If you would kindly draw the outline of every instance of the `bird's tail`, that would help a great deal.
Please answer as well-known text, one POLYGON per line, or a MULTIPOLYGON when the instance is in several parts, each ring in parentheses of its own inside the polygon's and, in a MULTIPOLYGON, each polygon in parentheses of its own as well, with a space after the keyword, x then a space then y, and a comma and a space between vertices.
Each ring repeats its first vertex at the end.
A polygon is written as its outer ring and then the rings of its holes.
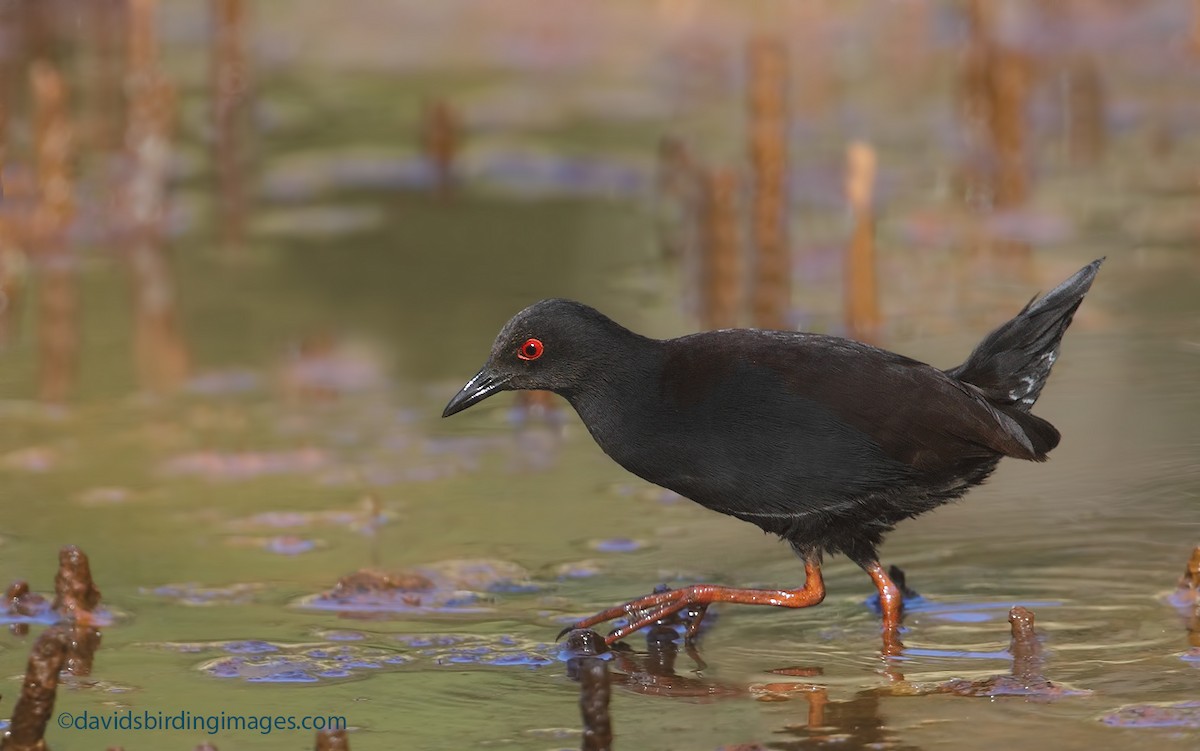
POLYGON ((1039 299, 1032 300, 1016 316, 987 335, 963 364, 946 372, 953 377, 978 388, 992 403, 1019 423, 1031 440, 1037 454, 1042 455, 1058 444, 1059 434, 1049 423, 1028 413, 1045 385, 1058 354, 1062 338, 1083 298, 1090 288, 1102 262, 1103 257, 1088 265, 1039 299))

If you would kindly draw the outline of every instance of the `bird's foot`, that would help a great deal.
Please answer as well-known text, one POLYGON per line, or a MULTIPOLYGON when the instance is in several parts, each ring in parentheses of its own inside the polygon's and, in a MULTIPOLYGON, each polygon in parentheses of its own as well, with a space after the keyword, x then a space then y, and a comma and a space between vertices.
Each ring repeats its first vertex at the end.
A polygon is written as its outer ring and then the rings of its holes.
POLYGON ((612 630, 605 639, 607 645, 612 646, 627 636, 641 629, 662 622, 673 627, 682 622, 686 627, 684 635, 685 643, 691 643, 698 631, 709 604, 720 599, 721 588, 713 585, 699 584, 676 589, 660 589, 651 594, 603 611, 576 623, 560 632, 559 637, 575 629, 586 629, 601 623, 623 617, 627 623, 612 630))

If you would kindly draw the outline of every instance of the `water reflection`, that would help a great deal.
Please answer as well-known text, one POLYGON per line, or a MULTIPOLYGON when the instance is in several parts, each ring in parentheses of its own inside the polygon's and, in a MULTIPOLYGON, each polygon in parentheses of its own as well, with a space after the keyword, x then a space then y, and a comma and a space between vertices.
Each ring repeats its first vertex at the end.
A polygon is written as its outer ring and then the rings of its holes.
MULTIPOLYGON (((825 748, 831 744, 848 749, 911 749, 916 747, 900 743, 897 731, 888 726, 881 712, 881 698, 892 694, 894 689, 872 689, 859 692, 849 699, 832 699, 825 685, 812 682, 776 682, 741 686, 712 680, 702 676, 707 666, 694 645, 684 642, 682 650, 690 661, 687 675, 681 675, 676 668, 682 639, 679 628, 660 623, 647 630, 645 653, 619 650, 612 652, 613 683, 640 695, 686 699, 752 697, 761 702, 777 702, 798 699, 808 705, 805 722, 789 722, 773 733, 788 739, 721 747, 721 751, 751 751, 755 749, 796 749, 825 748)), ((817 677, 825 672, 819 667, 791 667, 772 671, 786 676, 817 677)), ((889 679, 903 682, 903 676, 889 663, 889 679)))
MULTIPOLYGON (((1008 613, 1012 639, 1006 656, 1012 659, 1011 672, 982 679, 956 679, 934 682, 910 681, 903 673, 906 657, 902 651, 882 657, 880 672, 885 684, 855 692, 850 699, 834 699, 822 678, 827 670, 815 665, 782 667, 768 671, 781 677, 770 682, 742 686, 710 680, 702 675, 708 667, 693 643, 682 639, 689 625, 684 618, 673 624, 660 623, 646 631, 646 652, 636 654, 623 645, 608 654, 614 671, 610 680, 629 691, 649 696, 692 699, 703 697, 712 698, 752 697, 761 702, 803 701, 808 709, 804 722, 788 722, 773 734, 787 738, 723 747, 723 751, 745 751, 751 749, 796 749, 825 748, 831 744, 850 749, 917 749, 903 740, 899 729, 888 722, 883 713, 884 704, 894 707, 896 702, 916 701, 921 697, 947 694, 962 697, 1016 697, 1044 701, 1087 695, 1092 692, 1070 689, 1045 677, 1046 653, 1034 626, 1034 613, 1018 605, 1008 613), (690 663, 687 676, 676 672, 681 640, 690 663), (782 677, 807 679, 794 681, 782 677)), ((574 631, 567 639, 570 649, 603 648, 602 638, 591 632, 574 631)), ((987 660, 997 656, 991 653, 978 655, 987 660)))
MULTIPOLYGON (((805 722, 787 724, 775 733, 784 739, 768 741, 758 748, 782 751, 796 751, 833 748, 863 751, 882 749, 893 751, 913 751, 921 747, 904 742, 895 728, 889 726, 883 715, 880 695, 871 691, 861 692, 848 700, 830 700, 823 688, 801 695, 808 706, 808 716, 805 722)), ((756 747, 750 746, 747 751, 756 747)))
MULTIPOLYGON (((1017 697, 981 703, 966 729, 1004 733, 1016 743, 1191 745, 1148 725, 1195 731, 1194 680, 1200 660, 1200 613, 1147 595, 1169 585, 1182 546, 1194 544, 1197 268, 1194 67, 1200 17, 1190 0, 1132 3, 799 3, 749 9, 699 0, 557 8, 545 3, 296 2, 264 24, 243 0, 191 4, 128 0, 0 2, 0 357, 5 569, 26 575, 45 551, 78 540, 106 564, 105 593, 136 625, 117 619, 94 671, 112 687, 138 683, 146 702, 185 695, 199 707, 227 708, 230 682, 196 669, 195 661, 238 657, 215 644, 273 643, 299 663, 240 655, 246 672, 331 671, 304 697, 266 681, 241 686, 250 704, 328 705, 351 672, 356 725, 428 749, 485 744, 570 703, 548 642, 558 618, 660 579, 773 580, 789 565, 772 546, 611 469, 563 405, 534 394, 451 427, 434 423, 435 395, 486 346, 475 334, 540 296, 582 297, 657 335, 764 320, 856 335, 947 365, 967 328, 976 335, 1012 312, 1015 288, 1029 292, 1103 252, 1117 271, 1085 312, 1048 408, 1065 430, 1061 454, 895 536, 888 554, 922 566, 922 590, 946 599, 910 607, 902 657, 881 662, 875 622, 837 597, 803 619, 759 612, 714 622, 703 653, 658 626, 644 651, 615 653, 617 744, 648 746, 668 711, 680 746, 709 748, 746 737, 745 748, 904 747, 917 732, 944 745, 963 738, 963 721, 926 722, 950 696, 946 677, 972 697, 1054 681, 1095 690, 1095 698, 1016 715, 1017 697), (1054 638, 1054 661, 1006 675, 996 625, 1015 599, 1039 611, 1054 638), (765 739, 740 726, 753 710, 794 709, 765 739), (743 680, 786 654, 813 658, 754 684, 743 680), (203 658, 131 644, 133 632, 151 644, 212 644, 203 658), (513 575, 505 582, 427 564, 450 559, 513 575), (373 651, 333 649, 347 623, 373 651), (414 656, 383 669, 347 667, 398 651, 414 656), (343 598, 308 605, 344 577, 343 598)), ((27 585, 9 590, 4 670, 20 673, 30 639, 60 615, 27 585)), ((98 708, 111 698, 83 691, 72 700, 98 708)), ((546 739, 517 735, 513 748, 542 748, 546 739)), ((95 637, 84 627, 63 637, 86 647, 95 637)), ((260 746, 296 745, 280 734, 260 746)))

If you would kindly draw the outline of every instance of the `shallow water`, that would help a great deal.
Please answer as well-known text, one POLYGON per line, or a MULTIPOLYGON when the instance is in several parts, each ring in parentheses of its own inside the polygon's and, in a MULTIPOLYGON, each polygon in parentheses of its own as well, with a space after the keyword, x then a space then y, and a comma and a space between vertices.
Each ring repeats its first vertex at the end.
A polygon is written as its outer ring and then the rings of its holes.
MULTIPOLYGON (((580 745, 577 694, 553 637, 567 622, 667 583, 799 586, 803 569, 784 544, 629 476, 605 457, 561 401, 551 420, 516 414, 509 394, 442 422, 441 407, 482 361, 500 324, 528 302, 548 295, 583 298, 636 330, 665 337, 693 330, 685 270, 657 250, 653 149, 660 134, 679 128, 707 159, 730 161, 742 153, 736 61, 744 35, 764 20, 697 4, 664 2, 654 25, 631 3, 584 15, 465 15, 461 4, 353 4, 334 20, 326 4, 265 5, 259 14, 255 154, 260 193, 246 246, 232 256, 214 248, 203 140, 203 19, 190 4, 163 4, 165 59, 184 91, 171 244, 194 377, 178 396, 139 395, 129 351, 128 276, 105 247, 83 247, 84 346, 77 395, 62 409, 32 403, 37 346, 30 321, 0 367, 0 480, 6 512, 0 538, 4 574, 51 592, 57 548, 71 542, 85 549, 115 623, 105 629, 93 676, 59 691, 58 711, 345 715, 355 748, 559 750, 580 745), (458 100, 474 130, 462 155, 464 191, 450 202, 429 195, 412 136, 423 97, 458 100), (430 594, 379 609, 330 606, 312 598, 360 568, 413 572, 434 582, 430 594), (446 49, 424 27, 467 41, 446 49)), ((963 501, 901 525, 883 548, 884 564, 899 564, 925 600, 908 611, 902 658, 882 660, 869 578, 842 558, 826 563, 827 601, 802 613, 720 607, 701 640, 702 671, 680 654, 673 691, 614 690, 617 749, 816 748, 1196 748, 1200 726, 1128 728, 1101 721, 1124 705, 1194 701, 1200 666, 1181 614, 1165 601, 1200 534, 1200 252, 1196 214, 1194 75, 1169 28, 1184 28, 1189 5, 1180 1, 1083 24, 1078 45, 1094 54, 1108 44, 1164 54, 1101 59, 1109 90, 1108 155, 1087 169, 1067 164, 1051 101, 1033 108, 1034 193, 1026 208, 978 219, 955 206, 946 188, 958 158, 950 80, 959 30, 950 9, 933 4, 919 53, 895 38, 867 48, 892 22, 852 7, 811 37, 833 56, 824 71, 797 73, 800 94, 827 75, 835 92, 798 114, 794 168, 795 319, 810 329, 841 332, 840 251, 847 233, 839 167, 846 138, 869 137, 881 154, 879 243, 886 346, 944 367, 958 363, 988 328, 1095 256, 1109 257, 1069 336, 1037 411, 1063 431, 1063 443, 1044 466, 1010 461, 963 501), (1045 677, 1079 693, 1050 700, 895 694, 899 676, 918 687, 1009 673, 1007 610, 1017 603, 1034 610, 1046 650, 1045 677), (1033 245, 1026 262, 999 250, 995 236, 1017 236, 1033 245), (1159 126, 1173 134, 1170 154, 1155 157, 1150 140, 1159 126), (820 670, 800 680, 770 672, 798 666, 820 670), (826 689, 763 690, 789 680, 826 689)), ((188 748, 206 739, 202 732, 112 733, 50 729, 52 748, 188 748)), ((217 733, 221 750, 307 747, 310 733, 217 733)), ((10 707, 32 638, 4 635, 0 655, 10 707)))

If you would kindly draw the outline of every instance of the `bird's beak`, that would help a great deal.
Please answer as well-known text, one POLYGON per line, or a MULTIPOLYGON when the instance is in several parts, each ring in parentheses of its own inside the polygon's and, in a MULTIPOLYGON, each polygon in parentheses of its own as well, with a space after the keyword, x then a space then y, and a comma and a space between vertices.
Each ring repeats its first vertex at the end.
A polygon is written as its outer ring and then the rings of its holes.
POLYGON ((485 365, 478 373, 467 382, 464 386, 450 401, 444 409, 442 417, 445 418, 462 411, 506 388, 508 378, 498 376, 490 371, 485 365))

